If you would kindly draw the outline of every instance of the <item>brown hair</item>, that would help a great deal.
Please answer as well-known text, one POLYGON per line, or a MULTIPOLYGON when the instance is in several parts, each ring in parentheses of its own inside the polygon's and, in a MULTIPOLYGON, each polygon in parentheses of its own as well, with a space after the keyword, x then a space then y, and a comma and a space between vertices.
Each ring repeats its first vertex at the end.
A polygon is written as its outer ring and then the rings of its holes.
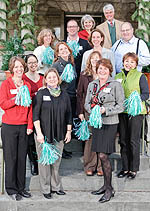
POLYGON ((43 79, 43 85, 46 86, 47 86, 47 85, 45 80, 48 74, 52 72, 54 72, 56 75, 58 79, 58 85, 62 84, 60 83, 62 82, 60 77, 56 69, 54 68, 49 68, 45 73, 43 79))
POLYGON ((13 69, 15 65, 15 62, 18 61, 23 65, 25 71, 26 65, 26 64, 24 60, 23 58, 22 60, 22 58, 18 56, 15 56, 13 57, 9 60, 9 70, 11 73, 12 75, 13 73, 13 69))
POLYGON ((58 57, 59 51, 59 47, 61 44, 65 45, 68 49, 70 53, 70 59, 73 66, 74 64, 74 58, 72 54, 72 50, 71 49, 65 42, 61 41, 62 42, 58 42, 55 49, 55 57, 54 62, 56 62, 58 60, 59 56, 58 57))
POLYGON ((51 29, 43 29, 39 34, 37 38, 38 43, 40 46, 44 44, 44 36, 46 36, 49 32, 51 34, 51 38, 52 38, 50 45, 50 46, 54 46, 53 45, 55 38, 55 37, 52 32, 51 29))
POLYGON ((100 60, 102 57, 99 51, 94 51, 89 55, 86 65, 86 69, 85 69, 83 74, 86 75, 90 76, 93 75, 92 67, 91 60, 91 59, 96 53, 99 57, 100 60))
POLYGON ((92 36, 94 32, 96 32, 100 33, 100 34, 103 39, 103 40, 100 45, 103 47, 104 43, 105 36, 102 31, 96 28, 97 29, 92 30, 91 35, 90 33, 89 41, 92 46, 93 46, 92 40, 92 36))
POLYGON ((134 53, 129 52, 127 53, 123 56, 123 64, 125 60, 130 57, 136 62, 136 65, 138 65, 138 56, 134 53))
POLYGON ((96 65, 96 74, 97 72, 97 71, 100 65, 101 65, 109 69, 110 77, 111 75, 111 74, 113 71, 113 67, 111 61, 108 59, 102 58, 104 59, 99 60, 96 65))

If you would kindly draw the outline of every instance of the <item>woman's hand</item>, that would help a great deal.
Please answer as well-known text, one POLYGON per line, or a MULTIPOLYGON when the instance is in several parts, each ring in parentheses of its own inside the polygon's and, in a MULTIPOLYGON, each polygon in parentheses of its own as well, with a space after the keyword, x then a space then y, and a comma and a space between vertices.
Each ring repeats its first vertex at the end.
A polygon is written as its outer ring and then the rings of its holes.
POLYGON ((27 135, 29 135, 34 131, 32 129, 27 129, 27 135))
POLYGON ((100 107, 100 110, 101 114, 105 113, 106 111, 105 107, 101 106, 103 107, 100 107))
POLYGON ((43 134, 37 134, 37 141, 42 144, 42 143, 46 142, 44 140, 44 138, 43 134))
POLYGON ((82 122, 84 119, 85 119, 83 114, 79 114, 79 117, 82 122))
POLYGON ((71 130, 70 130, 68 131, 67 131, 64 141, 65 143, 69 143, 71 140, 71 130))

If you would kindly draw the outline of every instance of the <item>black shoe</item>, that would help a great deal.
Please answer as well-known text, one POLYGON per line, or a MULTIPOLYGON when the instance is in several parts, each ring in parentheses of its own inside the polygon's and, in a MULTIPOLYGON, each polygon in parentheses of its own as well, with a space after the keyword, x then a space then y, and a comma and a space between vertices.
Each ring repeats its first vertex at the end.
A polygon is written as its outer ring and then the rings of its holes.
POLYGON ((31 196, 31 194, 25 190, 21 191, 23 192, 19 192, 20 195, 26 198, 30 198, 31 196))
POLYGON ((8 195, 10 196, 12 200, 18 201, 22 200, 22 196, 19 194, 11 194, 13 195, 8 195))
POLYGON ((36 162, 32 162, 30 163, 31 165, 31 174, 34 176, 38 175, 38 163, 36 162))
POLYGON ((47 199, 51 199, 52 197, 51 193, 47 193, 49 194, 43 194, 43 196, 47 199))
POLYGON ((137 173, 135 172, 129 172, 127 178, 132 179, 134 179, 135 178, 137 173))
POLYGON ((63 152, 62 154, 62 158, 67 159, 71 159, 72 157, 72 155, 68 154, 67 154, 63 152))
POLYGON ((106 190, 104 195, 100 198, 99 202, 102 203, 108 202, 113 196, 114 198, 115 191, 114 190, 110 191, 112 190, 106 190))
POLYGON ((123 171, 120 171, 117 175, 118 178, 122 178, 128 175, 129 172, 128 171, 126 172, 122 170, 123 171))
POLYGON ((58 195, 65 195, 66 193, 64 191, 60 190, 58 191, 51 191, 52 194, 56 193, 58 195))
POLYGON ((92 195, 97 195, 104 194, 105 193, 105 189, 106 188, 102 187, 98 190, 94 191, 91 192, 92 195))

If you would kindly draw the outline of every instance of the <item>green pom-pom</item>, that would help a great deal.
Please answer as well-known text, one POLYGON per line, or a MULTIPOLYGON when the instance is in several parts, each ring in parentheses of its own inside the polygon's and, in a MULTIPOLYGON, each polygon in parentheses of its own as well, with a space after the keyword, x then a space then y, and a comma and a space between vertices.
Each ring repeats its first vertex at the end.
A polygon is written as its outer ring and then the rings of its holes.
POLYGON ((125 113, 126 111, 129 115, 134 116, 138 115, 142 112, 143 106, 142 108, 142 103, 141 98, 138 92, 136 91, 135 91, 131 93, 129 97, 125 100, 124 104, 125 108, 125 113))
POLYGON ((42 150, 40 158, 40 159, 37 161, 43 165, 49 165, 55 163, 61 155, 59 151, 55 145, 50 144, 46 142, 45 141, 42 145, 42 150))
POLYGON ((80 46, 78 42, 77 44, 77 42, 73 40, 73 41, 68 42, 67 45, 71 48, 73 56, 75 57, 73 58, 76 58, 79 52, 79 50, 80 46))
POLYGON ((102 126, 102 118, 100 110, 100 106, 98 105, 96 105, 96 107, 95 105, 93 109, 92 107, 92 112, 91 112, 89 120, 89 124, 95 128, 101 128, 102 126))
POLYGON ((64 69, 62 75, 61 73, 61 77, 62 81, 64 81, 68 83, 69 83, 73 80, 75 79, 75 72, 73 66, 71 64, 67 64, 64 69))
POLYGON ((19 106, 20 104, 20 106, 29 107, 32 102, 31 100, 29 91, 27 86, 25 84, 23 87, 22 85, 19 89, 19 91, 16 96, 15 104, 19 106))
POLYGON ((80 124, 79 128, 76 130, 75 134, 78 138, 80 140, 84 141, 89 139, 90 135, 89 129, 88 126, 88 122, 85 120, 83 120, 80 124))
POLYGON ((51 47, 47 47, 43 53, 42 60, 43 63, 48 65, 52 65, 54 58, 54 51, 51 47))

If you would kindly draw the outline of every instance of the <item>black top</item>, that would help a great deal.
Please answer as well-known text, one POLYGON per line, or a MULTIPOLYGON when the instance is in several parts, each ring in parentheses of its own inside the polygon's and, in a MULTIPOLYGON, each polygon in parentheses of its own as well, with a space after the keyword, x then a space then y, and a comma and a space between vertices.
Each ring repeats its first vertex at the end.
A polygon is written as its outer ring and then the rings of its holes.
MULTIPOLYGON (((81 47, 82 45, 82 48, 79 52, 76 58, 74 59, 76 71, 77 73, 77 83, 78 83, 80 75, 81 69, 82 58, 85 51, 92 49, 92 48, 88 41, 81 38, 80 37, 78 42, 81 47)), ((66 42, 67 42, 67 40, 63 40, 66 42)))
POLYGON ((34 107, 33 110, 33 121, 35 121, 39 120, 41 128, 43 135, 47 137, 47 141, 48 143, 52 143, 55 138, 58 141, 64 140, 66 133, 68 124, 72 125, 72 117, 70 101, 69 97, 65 90, 61 91, 61 93, 58 97, 54 97, 52 96, 47 88, 46 88, 39 90, 35 98, 36 102, 34 107))
MULTIPOLYGON (((149 89, 148 85, 147 80, 144 74, 142 74, 140 78, 139 84, 140 88, 140 96, 142 101, 146 101, 149 97, 149 89)), ((128 76, 126 75, 130 72, 125 70, 124 70, 125 75, 128 76)))
MULTIPOLYGON (((72 97, 76 96, 76 77, 74 80, 69 83, 63 81, 61 85, 62 90, 63 89, 65 88, 70 97, 72 97)), ((57 61, 51 66, 57 69, 55 70, 57 70, 59 75, 61 76, 62 73, 64 69, 67 64, 71 64, 71 63, 69 60, 68 62, 63 59, 60 57, 59 57, 57 61)), ((75 69, 75 68, 74 66, 75 75, 77 76, 75 69)))

